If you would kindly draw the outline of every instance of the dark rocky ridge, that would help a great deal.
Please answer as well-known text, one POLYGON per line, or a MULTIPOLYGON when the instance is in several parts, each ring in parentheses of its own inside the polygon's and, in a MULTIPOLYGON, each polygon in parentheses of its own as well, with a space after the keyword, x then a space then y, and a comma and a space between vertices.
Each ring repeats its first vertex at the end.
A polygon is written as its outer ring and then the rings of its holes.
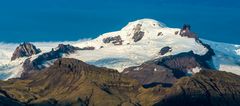
POLYGON ((209 63, 210 61, 211 63, 212 56, 215 55, 211 48, 207 51, 209 52, 202 56, 194 54, 192 51, 184 53, 179 53, 181 54, 167 56, 153 60, 148 61, 139 66, 131 67, 124 69, 125 70, 121 73, 127 76, 137 80, 144 84, 161 83, 172 84, 178 79, 182 77, 187 76, 189 70, 198 67, 202 69, 213 69, 209 63), (135 69, 138 68, 138 70, 135 69))
POLYGON ((124 69, 125 70, 121 73, 124 75, 137 80, 142 84, 148 86, 146 85, 157 84, 173 84, 177 79, 174 75, 173 70, 167 68, 163 66, 155 64, 154 62, 146 62, 139 66, 131 67, 124 69))
POLYGON ((111 42, 115 45, 122 45, 123 40, 122 40, 120 35, 117 35, 119 36, 105 38, 103 40, 104 43, 110 43, 111 42))
POLYGON ((44 53, 38 56, 36 59, 32 60, 32 62, 30 62, 30 65, 28 61, 30 60, 27 60, 23 63, 28 63, 29 65, 26 64, 25 67, 26 65, 28 69, 29 68, 32 67, 33 69, 31 70, 38 70, 42 68, 38 66, 41 65, 45 62, 51 60, 61 58, 63 54, 68 54, 73 53, 78 50, 80 50, 80 48, 69 45, 59 44, 57 48, 57 50, 52 49, 52 51, 44 53))
MULTIPOLYGON (((68 54, 73 53, 77 50, 80 50, 80 48, 72 46, 68 44, 69 45, 59 44, 56 51, 55 49, 56 54, 57 52, 58 54, 63 53, 68 54)), ((51 52, 54 52, 54 51, 53 49, 51 52)))
POLYGON ((12 61, 18 58, 23 57, 27 57, 37 54, 41 52, 41 50, 36 48, 36 46, 34 46, 34 45, 30 43, 25 43, 24 41, 24 43, 19 45, 15 50, 11 58, 12 61))
POLYGON ((35 59, 31 61, 29 60, 31 59, 26 59, 24 63, 23 64, 23 68, 24 70, 21 76, 23 77, 21 78, 27 77, 29 73, 32 73, 33 71, 40 70, 45 68, 42 64, 45 62, 56 59, 61 58, 63 54, 68 54, 73 53, 78 50, 93 50, 96 48, 92 47, 88 47, 80 48, 69 45, 59 44, 57 48, 55 49, 57 50, 52 49, 52 51, 44 53, 40 55, 35 59))
POLYGON ((182 53, 175 55, 168 56, 154 60, 154 61, 156 64, 164 66, 170 69, 178 71, 179 70, 184 71, 188 71, 186 70, 191 69, 197 67, 211 69, 211 66, 209 65, 207 61, 211 59, 211 57, 207 58, 201 58, 205 56, 203 56, 197 55, 192 52, 194 51, 189 51, 191 52, 182 53))
POLYGON ((99 106, 108 105, 115 106, 119 105, 128 106, 149 106, 153 105, 162 106, 188 105, 201 106, 205 105, 210 106, 240 105, 240 76, 230 73, 211 70, 205 70, 190 77, 184 77, 178 80, 171 86, 165 87, 161 84, 153 87, 145 88, 141 87, 139 83, 136 80, 130 79, 122 75, 115 70, 104 68, 96 67, 75 59, 61 59, 56 61, 53 65, 40 72, 33 72, 30 77, 24 80, 20 79, 13 79, 6 81, 0 81, 0 99, 1 97, 0 103, 4 104, 9 103, 20 105, 22 104, 27 105, 76 105, 91 106, 95 105, 99 106))

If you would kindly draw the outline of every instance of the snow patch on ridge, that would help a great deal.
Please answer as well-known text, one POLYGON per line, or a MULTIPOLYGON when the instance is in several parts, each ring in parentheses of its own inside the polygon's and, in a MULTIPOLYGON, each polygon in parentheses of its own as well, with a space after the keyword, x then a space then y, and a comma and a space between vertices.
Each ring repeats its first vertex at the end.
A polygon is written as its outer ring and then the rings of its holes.
POLYGON ((191 74, 195 74, 201 71, 202 69, 199 67, 194 67, 196 68, 191 68, 193 69, 188 70, 188 74, 193 75, 191 74))

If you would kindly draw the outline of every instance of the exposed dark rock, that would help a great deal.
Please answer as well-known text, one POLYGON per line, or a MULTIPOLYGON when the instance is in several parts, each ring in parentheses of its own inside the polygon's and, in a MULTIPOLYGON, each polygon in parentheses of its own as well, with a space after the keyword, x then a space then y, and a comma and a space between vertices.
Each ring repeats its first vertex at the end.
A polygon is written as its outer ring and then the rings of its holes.
POLYGON ((155 64, 161 65, 174 70, 178 70, 187 71, 189 69, 197 67, 204 67, 208 68, 207 62, 206 64, 205 62, 200 60, 197 55, 196 55, 191 51, 192 52, 182 53, 175 55, 165 57, 155 60, 153 60, 157 63, 155 64))
POLYGON ((215 54, 214 51, 208 44, 204 44, 197 36, 195 33, 191 32, 191 26, 186 24, 185 24, 181 30, 180 33, 181 36, 186 36, 190 38, 195 38, 196 41, 201 44, 208 49, 208 51, 205 55, 201 56, 196 55, 196 58, 197 56, 199 60, 207 61, 208 62, 208 66, 212 68, 214 67, 210 65, 212 65, 211 61, 212 63, 212 56, 216 55, 215 54))
POLYGON ((16 49, 13 54, 11 58, 11 60, 14 60, 21 57, 27 57, 37 54, 41 52, 41 50, 36 48, 37 47, 30 43, 22 43, 24 44, 20 44, 16 49))
MULTIPOLYGON (((201 44, 208 49, 208 51, 205 55, 201 56, 202 60, 207 60, 205 61, 211 62, 212 60, 212 58, 215 54, 214 50, 209 46, 211 45, 205 44, 200 40, 199 41, 200 45, 201 44)), ((211 68, 213 68, 212 66, 211 68)))
POLYGON ((65 54, 73 53, 77 50, 80 50, 80 48, 72 46, 68 44, 69 45, 59 44, 57 48, 56 52, 61 53, 67 53, 65 54))
POLYGON ((132 38, 134 41, 134 42, 138 42, 139 41, 143 38, 144 34, 143 30, 142 32, 141 29, 142 25, 140 24, 139 24, 132 30, 134 30, 134 34, 132 38))
POLYGON ((139 31, 139 32, 134 33, 133 40, 134 38, 134 42, 138 42, 139 41, 143 38, 144 34, 144 32, 143 31, 139 31))
POLYGON ((80 50, 95 50, 95 47, 83 47, 85 48, 80 48, 80 50))
POLYGON ((185 30, 189 32, 191 30, 191 26, 187 24, 184 24, 182 30, 185 30))
POLYGON ((31 61, 30 60, 30 59, 25 60, 24 64, 23 65, 24 72, 23 73, 22 77, 27 76, 27 74, 32 72, 33 71, 40 70, 44 68, 43 63, 47 62, 48 61, 56 59, 61 58, 63 54, 68 54, 73 53, 78 50, 88 50, 93 49, 92 47, 80 48, 69 45, 59 44, 57 48, 55 49, 57 50, 52 49, 52 51, 44 53, 40 55, 35 59, 31 61))
POLYGON ((177 81, 175 80, 188 75, 189 70, 198 67, 202 69, 212 69, 211 64, 210 66, 209 61, 211 61, 213 55, 210 50, 207 54, 202 56, 194 54, 191 50, 191 52, 179 53, 181 54, 167 56, 160 58, 154 60, 148 61, 139 66, 131 67, 124 69, 125 70, 121 73, 124 75, 137 80, 143 84, 160 83, 167 83, 171 84, 177 81))
POLYGON ((212 58, 213 55, 207 55, 209 54, 204 55, 200 55, 194 54, 191 50, 190 52, 182 53, 175 55, 165 57, 158 59, 155 60, 156 64, 165 66, 166 67, 176 71, 180 70, 186 73, 187 71, 187 70, 197 67, 201 68, 212 69, 212 67, 209 63, 209 62, 212 58))
POLYGON ((162 36, 163 34, 164 33, 160 32, 159 31, 158 36, 162 36))
POLYGON ((193 32, 191 32, 191 27, 192 26, 185 24, 184 25, 180 32, 180 35, 184 37, 193 38, 196 40, 199 40, 198 36, 193 32))
POLYGON ((29 58, 25 60, 22 67, 23 67, 23 71, 21 75, 21 78, 24 79, 28 77, 31 73, 36 72, 34 71, 39 69, 37 65, 36 64, 32 64, 31 60, 29 59, 31 58, 29 58))
POLYGON ((179 31, 177 31, 176 30, 175 35, 178 35, 179 31))
POLYGON ((158 65, 152 62, 147 62, 139 66, 126 68, 122 73, 124 75, 137 80, 142 84, 145 85, 149 85, 155 83, 159 83, 163 84, 166 83, 170 83, 170 84, 174 83, 177 79, 174 75, 173 71, 163 66, 158 65))
POLYGON ((168 46, 164 47, 160 50, 159 54, 160 52, 160 55, 165 55, 167 53, 172 51, 172 48, 168 46))
POLYGON ((187 106, 239 106, 240 104, 240 83, 239 85, 240 80, 240 76, 235 75, 230 73, 214 71, 203 71, 191 77, 188 77, 180 79, 173 87, 169 89, 167 95, 156 104, 154 105, 159 106, 174 106, 178 105, 187 106))
POLYGON ((120 35, 117 35, 119 36, 105 38, 103 40, 104 43, 110 43, 111 42, 115 45, 122 45, 123 40, 122 40, 120 35))

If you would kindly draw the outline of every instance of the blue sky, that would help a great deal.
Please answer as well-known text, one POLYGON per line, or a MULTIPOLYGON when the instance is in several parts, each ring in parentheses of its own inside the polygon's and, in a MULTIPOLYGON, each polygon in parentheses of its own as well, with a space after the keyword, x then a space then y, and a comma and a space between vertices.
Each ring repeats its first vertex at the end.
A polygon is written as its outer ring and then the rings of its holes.
POLYGON ((234 0, 202 0, 198 2, 194 0, 84 0, 86 1, 80 0, 5 0, 0 2, 0 42, 17 42, 40 41, 55 41, 76 40, 84 38, 94 38, 103 33, 118 30, 120 29, 130 21, 143 18, 152 18, 162 22, 171 27, 180 27, 185 23, 191 24, 194 32, 198 33, 201 38, 217 41, 231 43, 240 44, 239 34, 240 34, 239 26, 240 22, 240 1, 234 0))

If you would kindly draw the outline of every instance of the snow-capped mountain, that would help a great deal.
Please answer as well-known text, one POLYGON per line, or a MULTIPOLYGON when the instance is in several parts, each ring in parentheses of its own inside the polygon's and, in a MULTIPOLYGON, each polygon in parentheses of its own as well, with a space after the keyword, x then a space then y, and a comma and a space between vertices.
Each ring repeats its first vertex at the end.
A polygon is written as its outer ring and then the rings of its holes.
MULTIPOLYGON (((194 36, 187 36, 195 34, 189 32, 190 29, 170 28, 164 24, 152 19, 142 19, 130 23, 124 27, 119 31, 112 32, 103 34, 98 37, 94 39, 90 39, 82 41, 60 42, 32 42, 36 47, 41 49, 41 53, 27 57, 21 57, 13 61, 11 59, 13 53, 18 44, 10 44, 2 43, 0 46, 0 79, 7 79, 16 77, 20 77, 23 71, 23 66, 26 61, 29 57, 31 62, 37 59, 42 55, 46 55, 41 57, 50 56, 47 54, 56 53, 59 49, 58 44, 69 44, 76 47, 76 51, 70 53, 66 53, 62 51, 59 53, 61 57, 72 58, 78 59, 93 65, 115 69, 121 72, 126 68, 133 66, 137 66, 147 61, 171 55, 176 55, 180 53, 189 52, 191 51, 195 54, 201 56, 206 55, 210 50, 202 43, 205 43, 211 46, 215 53, 215 56, 213 56, 211 64, 215 69, 227 71, 240 75, 240 45, 237 45, 221 43, 200 39, 194 36), (165 51, 164 53, 160 53, 161 51, 165 51), (185 35, 182 33, 186 33, 185 35)), ((55 59, 53 58, 49 58, 37 65, 37 67, 47 67, 52 64, 55 59)), ((193 70, 197 68, 196 66, 193 70)))

